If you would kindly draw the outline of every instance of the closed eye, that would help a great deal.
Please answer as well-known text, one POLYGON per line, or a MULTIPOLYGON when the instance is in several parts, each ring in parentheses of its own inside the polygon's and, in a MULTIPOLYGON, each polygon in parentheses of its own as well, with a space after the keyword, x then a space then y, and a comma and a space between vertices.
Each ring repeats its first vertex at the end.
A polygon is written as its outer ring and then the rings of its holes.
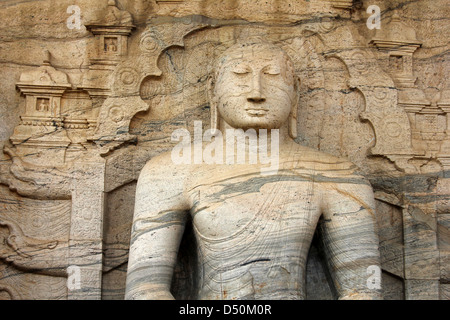
POLYGON ((250 73, 250 71, 245 69, 236 69, 238 70, 233 70, 233 73, 239 75, 244 75, 250 73))
POLYGON ((269 66, 263 69, 263 73, 267 75, 279 75, 281 72, 279 68, 274 66, 269 66))
POLYGON ((233 73, 239 75, 245 75, 250 73, 251 71, 251 70, 248 66, 244 65, 236 65, 232 70, 233 73))
POLYGON ((281 73, 278 71, 268 70, 270 71, 264 71, 263 73, 267 75, 278 75, 281 73))

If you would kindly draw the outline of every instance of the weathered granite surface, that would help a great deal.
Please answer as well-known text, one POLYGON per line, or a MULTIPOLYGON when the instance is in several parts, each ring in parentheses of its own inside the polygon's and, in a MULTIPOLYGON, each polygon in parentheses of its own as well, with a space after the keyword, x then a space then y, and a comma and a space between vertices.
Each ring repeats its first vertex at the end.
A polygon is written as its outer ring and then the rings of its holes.
MULTIPOLYGON (((0 274, 0 299, 124 299, 129 251, 138 177, 147 162, 171 151, 178 142, 170 140, 174 131, 184 127, 193 134, 195 121, 202 121, 204 131, 210 127, 211 113, 208 86, 217 58, 234 43, 248 39, 263 39, 280 47, 292 58, 295 74, 299 77, 295 140, 299 145, 352 161, 373 187, 382 273, 382 292, 385 299, 449 299, 450 217, 449 131, 448 28, 449 8, 445 0, 401 0, 219 1, 95 0, 23 1, 7 0, 0 3, 0 148, 0 274), (382 29, 369 29, 367 22, 373 13, 366 10, 373 5, 380 7, 382 29)), ((336 299, 338 295, 327 266, 326 250, 321 243, 319 234, 311 234, 312 243, 306 263, 304 295, 305 299, 336 299)), ((194 223, 187 221, 172 281, 172 294, 177 298, 196 298, 196 248, 194 223)), ((287 191, 277 197, 287 202, 291 193, 287 191)))

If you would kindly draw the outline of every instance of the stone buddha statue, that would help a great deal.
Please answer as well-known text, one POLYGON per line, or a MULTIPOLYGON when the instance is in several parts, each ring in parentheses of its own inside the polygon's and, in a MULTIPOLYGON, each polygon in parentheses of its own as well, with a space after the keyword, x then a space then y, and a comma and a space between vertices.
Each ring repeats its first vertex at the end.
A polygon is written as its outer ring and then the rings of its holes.
MULTIPOLYGON (((380 263, 373 191, 368 181, 358 174, 356 166, 349 161, 295 143, 298 80, 291 60, 281 48, 272 44, 258 42, 233 45, 219 58, 210 85, 211 99, 212 131, 224 132, 230 129, 240 129, 259 134, 265 129, 270 139, 273 151, 276 146, 278 165, 274 172, 262 174, 263 163, 232 163, 225 161, 214 163, 175 164, 169 152, 153 158, 145 165, 138 179, 126 287, 126 299, 173 299, 170 288, 179 249, 186 223, 191 218, 198 256, 198 299, 305 299, 305 278, 307 257, 315 231, 319 229, 328 268, 340 299, 381 299, 381 289, 368 286, 368 268, 379 268, 380 263)), ((254 151, 247 142, 245 151, 248 158, 254 151)), ((226 139, 225 133, 215 139, 226 139)), ((223 141, 228 148, 229 141, 223 141)))

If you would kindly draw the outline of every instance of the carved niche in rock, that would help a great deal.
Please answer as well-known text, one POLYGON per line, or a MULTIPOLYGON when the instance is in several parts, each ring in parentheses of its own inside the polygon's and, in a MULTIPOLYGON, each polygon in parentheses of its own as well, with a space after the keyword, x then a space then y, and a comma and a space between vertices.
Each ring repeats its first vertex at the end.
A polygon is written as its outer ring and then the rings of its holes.
POLYGON ((86 26, 87 29, 95 35, 95 57, 90 58, 91 65, 90 68, 95 69, 110 69, 118 64, 128 53, 128 38, 135 27, 130 13, 124 10, 120 10, 117 8, 114 0, 108 0, 108 6, 104 15, 100 20, 93 22, 89 22, 86 26))
POLYGON ((35 70, 28 71, 21 74, 17 87, 26 99, 26 107, 25 112, 21 117, 21 122, 15 129, 13 134, 10 138, 11 142, 16 146, 21 148, 25 147, 32 148, 59 148, 63 149, 71 143, 63 127, 63 118, 61 115, 61 98, 64 92, 72 87, 68 80, 68 76, 64 72, 58 71, 50 65, 50 54, 47 50, 43 65, 35 70))

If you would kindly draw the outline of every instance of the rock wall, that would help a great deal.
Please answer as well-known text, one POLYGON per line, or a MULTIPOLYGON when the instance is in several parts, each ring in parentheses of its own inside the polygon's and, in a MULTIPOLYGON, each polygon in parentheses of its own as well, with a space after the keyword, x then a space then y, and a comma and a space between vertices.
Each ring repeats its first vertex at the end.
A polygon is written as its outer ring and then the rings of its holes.
MULTIPOLYGON (((386 299, 448 299, 450 295, 450 277, 447 271, 450 257, 450 138, 450 96, 447 30, 449 10, 445 0, 366 0, 362 1, 328 0, 251 1, 237 0, 170 0, 23 1, 8 0, 0 2, 0 72, 0 200, 0 299, 123 299, 136 183, 140 170, 149 159, 173 147, 172 132, 178 128, 193 129, 193 122, 201 120, 205 129, 211 124, 207 85, 216 57, 237 41, 253 38, 265 39, 280 45, 293 60, 300 80, 297 142, 334 155, 348 157, 372 183, 376 196, 382 266, 383 293, 386 299), (380 22, 376 18, 377 8, 380 12, 380 22)), ((308 264, 307 291, 309 299, 334 299, 319 244, 314 241, 308 264)), ((175 296, 190 299, 193 279, 191 243, 182 246, 173 286, 175 296)), ((187 230, 185 238, 193 237, 187 230)))

